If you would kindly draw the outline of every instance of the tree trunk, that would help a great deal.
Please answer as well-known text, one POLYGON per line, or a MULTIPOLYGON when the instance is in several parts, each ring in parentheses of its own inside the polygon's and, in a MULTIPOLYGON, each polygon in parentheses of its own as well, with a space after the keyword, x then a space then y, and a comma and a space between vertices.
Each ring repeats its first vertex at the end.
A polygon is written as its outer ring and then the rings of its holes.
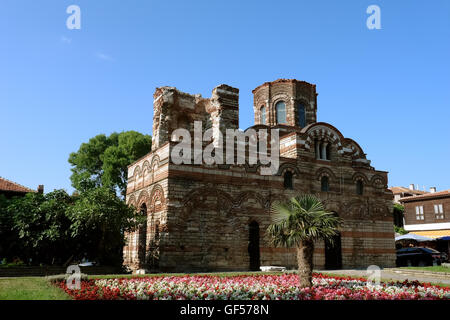
POLYGON ((312 286, 313 257, 314 247, 314 242, 310 240, 303 240, 300 245, 297 249, 298 271, 300 287, 303 288, 312 286))

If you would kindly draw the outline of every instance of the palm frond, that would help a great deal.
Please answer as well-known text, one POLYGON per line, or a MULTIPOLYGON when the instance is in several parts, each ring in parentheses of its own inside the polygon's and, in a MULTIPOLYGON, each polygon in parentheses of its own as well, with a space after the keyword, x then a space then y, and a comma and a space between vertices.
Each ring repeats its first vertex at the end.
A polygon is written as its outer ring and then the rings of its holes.
POLYGON ((294 197, 285 202, 276 202, 271 205, 272 223, 267 229, 267 233, 270 243, 275 246, 286 246, 284 247, 297 246, 302 240, 314 240, 323 239, 332 242, 334 237, 339 233, 339 227, 343 221, 333 213, 326 211, 322 202, 314 195, 307 194, 294 197))

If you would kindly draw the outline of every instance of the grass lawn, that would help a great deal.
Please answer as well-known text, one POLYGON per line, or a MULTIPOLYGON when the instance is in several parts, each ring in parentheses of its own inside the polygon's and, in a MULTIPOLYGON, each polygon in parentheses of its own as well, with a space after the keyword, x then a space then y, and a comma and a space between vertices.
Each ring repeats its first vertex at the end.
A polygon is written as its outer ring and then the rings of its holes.
POLYGON ((70 300, 71 298, 62 290, 54 286, 44 277, 25 277, 21 278, 0 278, 0 300, 70 300))
POLYGON ((429 266, 427 267, 402 267, 401 269, 417 270, 435 272, 441 272, 450 273, 450 268, 442 266, 429 266))

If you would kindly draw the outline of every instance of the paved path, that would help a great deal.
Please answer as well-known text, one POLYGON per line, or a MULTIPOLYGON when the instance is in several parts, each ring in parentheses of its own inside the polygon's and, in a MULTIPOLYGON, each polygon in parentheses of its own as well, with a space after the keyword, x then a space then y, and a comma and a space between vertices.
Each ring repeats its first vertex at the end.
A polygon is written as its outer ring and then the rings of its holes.
MULTIPOLYGON (((381 280, 389 280, 402 281, 407 279, 410 280, 417 280, 421 282, 438 283, 446 284, 450 285, 450 275, 435 274, 429 273, 422 273, 416 272, 409 270, 407 271, 396 268, 394 269, 385 269, 381 270, 381 280)), ((366 270, 357 270, 354 269, 350 270, 321 270, 317 272, 324 273, 337 274, 342 275, 346 275, 358 277, 368 277, 369 275, 366 270)))

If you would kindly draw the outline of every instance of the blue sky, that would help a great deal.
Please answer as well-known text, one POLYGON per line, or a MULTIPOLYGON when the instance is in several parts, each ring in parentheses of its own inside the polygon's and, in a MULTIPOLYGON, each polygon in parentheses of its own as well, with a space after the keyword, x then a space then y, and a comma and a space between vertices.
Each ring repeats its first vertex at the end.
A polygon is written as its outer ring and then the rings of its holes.
POLYGON ((69 179, 71 172, 67 160, 70 152, 76 151, 81 143, 100 133, 129 130, 152 134, 152 97, 155 87, 169 85, 190 93, 199 93, 208 98, 215 86, 223 83, 240 88, 240 128, 253 125, 252 98, 251 90, 264 82, 282 78, 295 78, 316 84, 318 92, 318 120, 332 123, 347 137, 353 138, 361 145, 376 169, 389 171, 389 185, 419 184, 420 188, 434 186, 439 190, 450 188, 449 149, 450 129, 450 2, 445 0, 425 1, 400 0, 396 1, 233 1, 112 1, 63 0, 49 1, 2 0, 0 10, 0 175, 32 188, 44 183, 47 191, 62 187, 72 192, 69 179), (66 8, 73 3, 81 7, 81 30, 69 30, 66 26, 66 8), (366 9, 371 3, 381 7, 381 30, 369 30, 366 26, 366 9))

